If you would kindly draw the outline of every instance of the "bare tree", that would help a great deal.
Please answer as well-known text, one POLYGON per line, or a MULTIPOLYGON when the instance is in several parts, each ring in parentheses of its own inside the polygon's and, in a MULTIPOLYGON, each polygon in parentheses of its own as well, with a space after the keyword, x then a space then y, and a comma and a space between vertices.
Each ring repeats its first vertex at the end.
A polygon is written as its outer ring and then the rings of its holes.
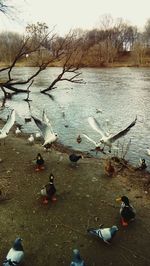
POLYGON ((74 83, 78 83, 83 84, 84 82, 82 78, 79 78, 79 77, 82 73, 78 70, 81 68, 81 64, 84 53, 81 49, 78 40, 76 42, 74 35, 70 34, 63 40, 63 53, 61 57, 61 63, 63 64, 61 73, 55 78, 49 86, 49 87, 41 91, 41 93, 46 93, 51 90, 55 88, 56 83, 60 82, 61 81, 66 81, 74 83))
POLYGON ((144 45, 142 45, 144 44, 140 42, 136 42, 133 47, 133 52, 132 54, 135 64, 138 66, 142 65, 144 63, 146 50, 144 45))
POLYGON ((4 13, 2 14, 7 14, 8 10, 9 10, 10 6, 8 5, 6 0, 0 0, 0 12, 4 13))
POLYGON ((31 87, 33 80, 40 72, 44 70, 53 63, 60 62, 61 65, 63 65, 62 71, 54 81, 50 84, 48 88, 40 92, 45 93, 50 90, 55 88, 55 84, 59 81, 68 81, 76 83, 83 83, 83 81, 80 77, 81 73, 80 71, 79 73, 80 63, 82 59, 83 53, 78 42, 73 34, 69 33, 65 38, 61 38, 52 32, 54 31, 49 32, 45 23, 39 23, 36 25, 28 25, 27 30, 28 28, 27 35, 23 37, 17 50, 15 56, 11 58, 12 62, 6 66, 0 69, 0 75, 6 78, 0 79, 0 86, 4 94, 4 98, 6 98, 9 89, 9 94, 12 96, 17 93, 27 93, 27 97, 26 100, 29 100, 29 87, 31 87), (33 68, 33 74, 30 75, 22 80, 16 80, 14 77, 14 68, 20 60, 24 60, 28 55, 29 60, 33 63, 34 58, 36 58, 36 67, 38 68, 33 68), (26 89, 19 87, 22 85, 28 85, 28 88, 26 89), (64 76, 67 72, 68 76, 64 76))
POLYGON ((28 92, 29 94, 29 90, 20 88, 18 88, 18 86, 27 84, 32 83, 32 81, 41 71, 45 70, 48 65, 52 62, 59 58, 62 53, 62 52, 59 48, 57 51, 54 56, 50 51, 48 58, 45 59, 47 60, 42 60, 39 64, 37 68, 34 68, 33 74, 32 74, 28 77, 22 80, 15 80, 13 70, 17 63, 28 55, 29 56, 31 56, 39 51, 43 45, 44 42, 47 37, 50 44, 52 42, 55 36, 52 32, 51 36, 48 37, 48 35, 44 36, 41 40, 34 45, 31 45, 32 41, 32 39, 28 37, 24 37, 21 42, 19 48, 18 48, 14 57, 9 65, 2 68, 0 68, 0 75, 6 78, 0 79, 0 86, 4 94, 5 98, 7 94, 7 90, 9 90, 11 94, 12 95, 18 93, 23 93, 28 92))

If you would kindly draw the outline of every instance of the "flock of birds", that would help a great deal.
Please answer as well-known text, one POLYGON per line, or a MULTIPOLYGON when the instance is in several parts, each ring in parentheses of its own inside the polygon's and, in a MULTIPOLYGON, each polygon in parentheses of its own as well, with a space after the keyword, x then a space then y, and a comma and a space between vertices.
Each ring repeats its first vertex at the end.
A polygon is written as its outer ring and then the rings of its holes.
MULTIPOLYGON (((137 118, 123 130, 114 135, 103 131, 100 126, 97 120, 93 117, 89 117, 88 121, 91 127, 101 135, 100 141, 98 143, 85 134, 82 134, 84 138, 91 142, 95 145, 96 149, 99 148, 103 151, 105 146, 109 146, 109 151, 110 153, 114 142, 118 139, 127 134, 130 129, 136 124, 137 118), (103 147, 101 148, 102 143, 103 147)), ((36 137, 40 137, 41 135, 44 141, 42 145, 43 147, 47 147, 47 145, 50 145, 57 140, 58 136, 53 130, 49 120, 45 112, 44 111, 42 119, 37 118, 33 116, 31 117, 35 123, 40 131, 40 135, 36 137)), ((17 238, 8 253, 3 263, 3 266, 14 266, 20 264, 24 258, 24 251, 21 238, 17 238)), ((128 197, 123 196, 116 200, 121 202, 120 213, 122 226, 128 226, 129 222, 134 221, 136 214, 135 208, 130 204, 128 197)), ((111 244, 111 241, 118 231, 118 227, 115 225, 109 228, 103 228, 103 224, 98 228, 88 228, 87 231, 89 234, 95 236, 99 238, 107 244, 111 244)), ((54 177, 51 173, 48 184, 42 188, 41 193, 44 199, 44 203, 47 203, 49 199, 55 201, 56 199, 55 197, 56 189, 54 185, 54 177)), ((0 131, 0 139, 5 139, 15 122, 15 110, 12 110, 4 126, 0 131)), ((75 249, 73 251, 73 258, 70 266, 84 266, 86 265, 84 261, 80 255, 79 250, 75 249)), ((39 171, 44 168, 44 161, 41 155, 39 153, 36 158, 37 162, 36 170, 39 171)), ((69 157, 70 160, 73 165, 76 165, 78 161, 83 156, 72 153, 69 157)), ((18 126, 15 134, 20 134, 21 130, 18 126)), ((33 135, 31 135, 28 140, 32 143, 33 141, 33 135)))
MULTIPOLYGON (((105 153, 104 149, 106 145, 109 149, 110 154, 111 152, 112 146, 115 150, 119 148, 115 146, 114 142, 127 134, 130 130, 136 123, 137 119, 137 117, 124 129, 113 135, 109 132, 105 132, 102 128, 97 120, 93 117, 88 117, 88 120, 87 118, 89 124, 100 136, 99 142, 97 142, 90 137, 86 134, 82 134, 77 137, 77 141, 79 144, 82 140, 81 136, 87 140, 88 141, 94 144, 96 152, 96 153, 99 151, 105 153)), ((38 117, 31 116, 36 125, 38 129, 38 131, 28 137, 28 143, 33 144, 34 144, 36 138, 37 139, 43 139, 43 143, 42 146, 47 149, 51 147, 51 144, 55 142, 58 138, 58 134, 54 132, 49 119, 47 116, 45 111, 43 111, 42 118, 42 119, 36 118, 38 117)), ((4 140, 5 143, 5 138, 7 137, 10 130, 14 124, 15 122, 15 110, 12 110, 8 118, 6 123, 2 129, 0 131, 0 140, 4 140)), ((16 135, 20 135, 22 131, 21 130, 22 126, 17 126, 16 131, 15 130, 16 135)), ((148 146, 146 150, 146 154, 150 156, 150 149, 148 146)))
MULTIPOLYGON (((10 249, 3 263, 3 266, 13 266, 20 265, 24 259, 25 253, 24 255, 24 250, 22 244, 22 240, 19 236, 14 242, 12 247, 10 249)), ((129 203, 129 198, 125 196, 121 196, 123 197, 116 199, 116 201, 121 201, 120 213, 122 226, 128 226, 129 223, 134 220, 136 215, 136 211, 134 207, 129 203)), ((88 228, 87 231, 89 234, 100 239, 100 240, 109 245, 110 245, 112 240, 116 234, 119 229, 116 225, 111 226, 113 227, 107 228, 103 228, 103 224, 101 224, 99 228, 88 228)), ((73 252, 73 257, 70 266, 86 266, 85 262, 80 255, 80 253, 78 249, 74 249, 73 252)), ((50 178, 50 184, 53 184, 53 181, 54 177, 51 173, 50 178)), ((43 191, 44 196, 45 195, 45 191, 43 191)), ((43 190, 45 189, 44 187, 43 190)), ((54 193, 55 195, 55 190, 54 193)))

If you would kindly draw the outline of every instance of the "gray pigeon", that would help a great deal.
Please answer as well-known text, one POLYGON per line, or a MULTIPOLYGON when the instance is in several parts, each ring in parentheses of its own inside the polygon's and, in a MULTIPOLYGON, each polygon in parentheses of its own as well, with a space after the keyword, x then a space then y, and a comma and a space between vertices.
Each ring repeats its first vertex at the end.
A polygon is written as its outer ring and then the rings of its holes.
POLYGON ((71 266, 86 266, 84 260, 83 261, 80 255, 79 250, 75 249, 73 251, 73 259, 70 265, 71 266))
POLYGON ((21 245, 22 239, 20 238, 16 238, 12 247, 9 251, 6 257, 6 258, 3 263, 3 266, 13 266, 20 265, 22 262, 24 258, 24 252, 22 244, 21 245))
POLYGON ((103 225, 101 225, 99 229, 91 228, 87 229, 87 232, 98 237, 104 241, 105 243, 110 244, 111 239, 113 238, 118 230, 118 227, 114 225, 110 228, 102 228, 103 225))

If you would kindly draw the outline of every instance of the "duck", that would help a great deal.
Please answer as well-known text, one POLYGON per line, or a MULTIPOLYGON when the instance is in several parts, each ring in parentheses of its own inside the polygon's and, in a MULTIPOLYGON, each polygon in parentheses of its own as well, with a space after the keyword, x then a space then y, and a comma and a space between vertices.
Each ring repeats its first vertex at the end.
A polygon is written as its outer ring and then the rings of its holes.
POLYGON ((24 251, 21 241, 22 243, 22 239, 19 236, 14 242, 13 246, 12 246, 7 255, 3 263, 3 266, 13 266, 20 265, 22 262, 24 258, 24 251))
POLYGON ((42 188, 41 193, 43 200, 43 204, 48 204, 49 200, 52 200, 50 201, 55 202, 57 200, 55 196, 54 196, 56 193, 56 189, 54 185, 54 175, 51 173, 50 175, 48 184, 47 184, 42 188))
POLYGON ((110 244, 111 244, 111 241, 114 236, 115 236, 117 231, 118 231, 118 227, 115 225, 111 226, 113 227, 107 228, 101 228, 103 227, 103 223, 102 225, 101 223, 100 228, 96 229, 95 228, 91 228, 87 229, 87 232, 98 237, 104 241, 105 243, 110 244))
POLYGON ((146 162, 144 158, 142 159, 140 158, 139 163, 139 165, 138 169, 141 170, 145 170, 147 167, 146 162))
POLYGON ((98 108, 96 108, 96 113, 102 113, 102 109, 98 108))
POLYGON ((74 249, 73 252, 73 258, 71 263, 70 266, 86 266, 86 265, 83 259, 81 258, 80 253, 78 249, 74 249))
POLYGON ((31 134, 28 139, 29 144, 32 144, 30 145, 34 144, 34 138, 33 134, 31 134))
POLYGON ((105 170, 105 172, 108 176, 112 177, 113 176, 115 172, 115 168, 114 167, 111 163, 111 160, 106 160, 104 168, 105 170))
POLYGON ((77 143, 81 143, 82 139, 80 135, 78 135, 77 139, 77 143))
POLYGON ((38 171, 45 169, 44 168, 44 160, 40 153, 38 153, 36 159, 36 166, 35 170, 38 171))
POLYGON ((122 226, 128 226, 129 222, 135 220, 136 212, 135 208, 131 205, 127 196, 123 196, 121 197, 116 199, 116 201, 121 201, 120 213, 121 217, 121 222, 122 226))
POLYGON ((76 166, 78 161, 80 161, 78 160, 84 157, 81 155, 76 155, 75 153, 71 153, 73 154, 69 155, 69 159, 74 167, 75 166, 76 166))

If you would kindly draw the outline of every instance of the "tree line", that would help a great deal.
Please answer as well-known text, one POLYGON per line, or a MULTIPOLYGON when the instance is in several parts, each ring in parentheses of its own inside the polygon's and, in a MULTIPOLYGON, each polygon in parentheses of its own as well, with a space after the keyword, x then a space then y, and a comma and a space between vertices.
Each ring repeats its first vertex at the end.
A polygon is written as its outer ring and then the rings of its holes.
MULTIPOLYGON (((61 66, 61 70, 58 76, 51 82, 50 82, 48 87, 41 90, 41 93, 47 94, 52 97, 49 92, 56 88, 56 84, 61 81, 67 81, 75 83, 85 83, 81 77, 81 67, 91 66, 94 67, 104 67, 119 61, 128 54, 132 59, 133 64, 138 66, 148 62, 150 51, 150 19, 148 20, 142 33, 139 32, 137 28, 126 23, 121 19, 113 20, 112 16, 104 16, 101 21, 100 25, 95 29, 84 31, 82 29, 78 29, 71 31, 64 36, 60 36, 55 32, 55 28, 50 29, 45 23, 28 24, 24 35, 11 32, 4 32, 0 33, 0 87, 4 95, 4 100, 2 105, 4 105, 7 97, 11 97, 17 93, 27 93, 27 102, 29 99, 30 87, 32 86, 35 77, 49 66, 61 66), (35 66, 32 74, 19 80, 16 81, 13 70, 18 64, 25 66, 35 66), (20 85, 27 85, 26 90, 20 85)), ((0 0, 0 12, 6 14, 11 7, 5 5, 6 1, 0 0)))
POLYGON ((107 66, 116 62, 120 62, 123 58, 123 57, 128 55, 133 65, 149 64, 150 46, 150 19, 148 19, 143 32, 140 32, 137 27, 129 25, 121 19, 114 20, 109 16, 105 16, 101 22, 99 27, 91 30, 84 31, 81 29, 77 29, 70 32, 65 36, 59 36, 44 23, 40 23, 27 25, 25 34, 23 35, 11 32, 4 32, 0 33, 0 64, 10 64, 14 59, 19 48, 23 42, 26 42, 26 48, 28 53, 29 45, 33 55, 27 53, 16 62, 26 64, 24 65, 37 66, 46 58, 51 56, 53 58, 52 62, 49 62, 49 65, 62 66, 64 62, 64 54, 68 57, 68 51, 74 50, 74 59, 71 57, 76 64, 80 63, 82 67, 90 66, 95 67, 100 67, 107 66), (56 56, 58 49, 63 55, 63 57, 56 56), (53 37, 51 40, 51 37, 53 32, 53 37), (65 43, 67 38, 67 44, 65 43), (38 47, 37 50, 34 48, 38 47))

